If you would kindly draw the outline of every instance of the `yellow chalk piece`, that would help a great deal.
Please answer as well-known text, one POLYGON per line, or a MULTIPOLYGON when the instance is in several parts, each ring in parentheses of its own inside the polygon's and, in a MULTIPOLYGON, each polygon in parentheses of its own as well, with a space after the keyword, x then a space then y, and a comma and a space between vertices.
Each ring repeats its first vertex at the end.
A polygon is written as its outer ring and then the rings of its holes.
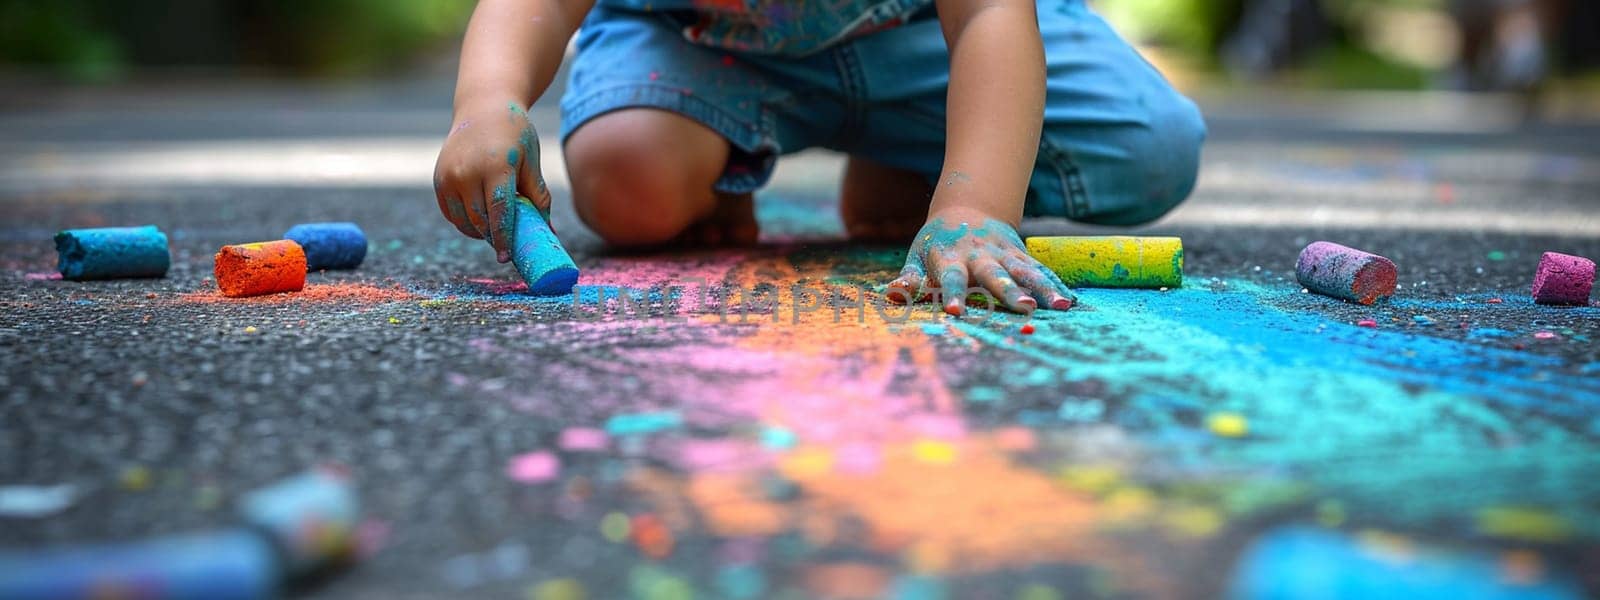
POLYGON ((626 541, 631 531, 631 522, 628 516, 619 512, 610 512, 603 517, 600 524, 600 530, 604 538, 614 543, 622 543, 626 541))
POLYGON ((1224 519, 1220 512, 1213 508, 1201 506, 1180 506, 1168 510, 1163 516, 1164 524, 1173 532, 1184 537, 1195 538, 1202 538, 1209 537, 1221 529, 1224 523, 1224 519))
POLYGON ((1060 277, 1068 285, 1074 287, 1148 288, 1174 288, 1182 286, 1183 252, 1181 239, 1173 237, 1089 236, 1058 236, 1054 237, 1031 237, 1025 240, 1029 254, 1060 277))
POLYGON ((1099 494, 1111 489, 1121 481, 1121 472, 1113 466, 1071 466, 1062 469, 1060 475, 1062 482, 1074 489, 1099 494))
POLYGON ((150 487, 151 481, 151 474, 148 468, 141 466, 134 466, 124 469, 119 476, 119 482, 122 488, 129 491, 142 491, 150 487))
POLYGON ((949 464, 955 461, 957 454, 956 448, 949 443, 931 440, 920 440, 913 444, 912 449, 913 455, 918 461, 930 464, 949 464))
POLYGON ((1243 437, 1249 433, 1249 424, 1247 419, 1238 413, 1222 412, 1208 416, 1206 423, 1208 429, 1214 434, 1221 437, 1234 438, 1243 437))
POLYGON ((1363 530, 1357 534, 1356 538, 1361 548, 1371 557, 1385 563, 1393 565, 1403 565, 1408 564, 1415 560, 1417 552, 1415 543, 1407 537, 1397 534, 1376 530, 1363 530))
POLYGON ((1062 600, 1064 597, 1061 592, 1054 588, 1046 585, 1034 583, 1026 585, 1017 592, 1016 596, 1016 600, 1062 600))
POLYGON ((586 600, 586 591, 583 585, 575 579, 567 578, 546 580, 528 589, 526 595, 527 600, 586 600))
POLYGON ((781 460, 780 467, 785 474, 795 478, 813 477, 826 474, 832 471, 835 460, 833 453, 828 449, 820 448, 803 448, 788 455, 781 460))
POLYGON ((1557 542, 1565 540, 1570 536, 1572 527, 1564 518, 1545 509, 1529 507, 1501 506, 1482 509, 1477 514, 1477 528, 1479 532, 1486 535, 1528 542, 1557 542))
POLYGON ((1147 489, 1129 486, 1116 489, 1105 497, 1103 508, 1110 521, 1123 523, 1141 519, 1154 511, 1157 507, 1157 497, 1147 489))
POLYGON ((1317 503, 1315 509, 1315 518, 1318 523, 1329 528, 1337 528, 1345 523, 1347 516, 1343 503, 1336 500, 1324 500, 1317 503))

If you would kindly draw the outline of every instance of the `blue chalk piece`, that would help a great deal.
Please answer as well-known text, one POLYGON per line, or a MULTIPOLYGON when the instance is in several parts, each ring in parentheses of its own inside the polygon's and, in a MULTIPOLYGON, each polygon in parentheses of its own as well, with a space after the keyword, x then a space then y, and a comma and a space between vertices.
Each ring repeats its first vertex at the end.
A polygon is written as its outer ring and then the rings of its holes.
POLYGON ((760 436, 761 444, 765 447, 773 449, 787 449, 796 445, 798 441, 797 435, 792 431, 786 428, 779 426, 768 426, 762 430, 760 436))
POLYGON ((358 267, 363 261, 368 249, 367 237, 357 224, 349 222, 325 222, 294 225, 282 237, 294 241, 304 249, 307 261, 308 270, 339 269, 352 269, 358 267))
POLYGON ((527 198, 518 197, 512 204, 515 213, 512 239, 512 260, 517 270, 528 286, 529 294, 541 296, 564 295, 570 293, 579 276, 577 267, 549 226, 547 219, 527 198))
POLYGON ((41 550, 0 551, 0 598, 26 600, 87 600, 95 598, 148 598, 166 600, 258 600, 276 597, 280 572, 274 548, 263 536, 244 527, 204 533, 167 537, 121 545, 103 545, 41 550))
POLYGON ((669 411, 621 414, 613 416, 606 421, 605 428, 609 434, 616 436, 653 433, 659 431, 676 428, 682 425, 682 417, 677 412, 669 411))
POLYGON ((64 230, 55 235, 55 243, 59 258, 58 269, 65 280, 82 280, 151 277, 163 277, 170 266, 170 256, 167 236, 154 225, 147 226, 64 230))
POLYGON ((1473 598, 1557 600, 1584 597, 1577 583, 1567 576, 1557 573, 1532 582, 1506 581, 1506 570, 1492 554, 1450 553, 1436 549, 1414 553, 1415 558, 1396 560, 1363 541, 1332 531, 1300 526, 1290 526, 1265 533, 1241 557, 1233 577, 1229 597, 1241 600, 1261 600, 1311 598, 1405 598, 1422 600, 1473 598))
POLYGON ((329 469, 314 469, 243 496, 239 501, 238 512, 244 522, 271 535, 284 554, 287 571, 294 576, 335 564, 349 557, 354 548, 354 534, 359 518, 359 510, 354 490, 348 479, 340 473, 329 469))

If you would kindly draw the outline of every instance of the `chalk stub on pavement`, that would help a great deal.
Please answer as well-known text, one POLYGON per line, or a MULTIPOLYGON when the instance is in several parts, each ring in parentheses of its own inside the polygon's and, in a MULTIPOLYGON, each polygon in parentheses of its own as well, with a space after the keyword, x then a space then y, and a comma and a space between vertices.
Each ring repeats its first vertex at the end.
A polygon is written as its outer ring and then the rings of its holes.
POLYGON ((1596 262, 1583 257, 1552 252, 1545 252, 1542 256, 1533 281, 1531 290, 1535 303, 1549 305, 1587 305, 1596 276, 1596 262))
POLYGON ((1182 285, 1183 259, 1182 240, 1175 237, 1091 236, 1028 237, 1025 242, 1029 254, 1060 277, 1067 285, 1075 287, 1135 288, 1176 288, 1182 285))
POLYGON ((223 246, 215 256, 214 274, 221 293, 229 297, 245 297, 303 290, 307 270, 306 256, 300 245, 290 239, 273 241, 223 246))
POLYGON ((1297 281, 1308 290, 1320 294, 1370 306, 1379 299, 1393 296, 1397 285, 1397 268, 1391 259, 1331 242, 1317 241, 1307 246, 1300 254, 1295 267, 1297 281))
POLYGON ((350 222, 297 223, 284 234, 284 239, 292 240, 301 246, 305 254, 308 270, 339 269, 352 269, 359 267, 367 253, 368 247, 367 237, 357 224, 350 222))
POLYGON ((65 280, 84 280, 130 278, 163 277, 171 264, 167 236, 154 225, 135 227, 119 227, 64 230, 56 234, 54 240, 58 255, 58 270, 65 280))

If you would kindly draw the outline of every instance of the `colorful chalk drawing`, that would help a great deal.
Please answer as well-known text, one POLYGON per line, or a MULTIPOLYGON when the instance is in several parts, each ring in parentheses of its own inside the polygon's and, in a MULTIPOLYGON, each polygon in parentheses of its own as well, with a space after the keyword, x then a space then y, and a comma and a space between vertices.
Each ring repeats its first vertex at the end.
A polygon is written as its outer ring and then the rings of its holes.
MULTIPOLYGON (((976 323, 943 317, 930 306, 900 324, 878 317, 875 297, 900 266, 904 251, 828 244, 829 223, 800 223, 818 212, 777 205, 761 217, 786 219, 761 249, 585 259, 577 300, 520 298, 509 279, 413 290, 446 311, 454 301, 532 309, 511 336, 524 344, 471 341, 482 357, 523 362, 539 390, 506 389, 460 379, 453 384, 606 440, 610 471, 628 490, 622 505, 586 512, 592 534, 634 548, 626 590, 640 597, 965 597, 1288 597, 1318 589, 1403 590, 1410 597, 1580 597, 1578 573, 1595 571, 1600 521, 1600 370, 1535 354, 1386 327, 1368 328, 1327 317, 1328 300, 1289 288, 1189 273, 1189 287, 1167 291, 1080 290, 1080 306, 1067 313, 1038 311, 1026 336, 1013 316, 976 323), (687 280, 739 286, 864 285, 873 301, 805 312, 726 299, 695 298, 687 280), (1279 570, 1304 574, 1304 589, 1271 574, 1279 570), (559 361, 532 351, 552 343, 566 349, 559 361), (660 313, 622 311, 628 302, 660 313)), ((533 589, 614 589, 617 584, 571 572, 533 589)), ((1452 313, 1492 309, 1490 303, 1464 301, 1447 306, 1452 313)), ((1400 299, 1393 308, 1418 311, 1428 303, 1400 299)), ((1580 308, 1566 314, 1600 318, 1600 309, 1580 308)))

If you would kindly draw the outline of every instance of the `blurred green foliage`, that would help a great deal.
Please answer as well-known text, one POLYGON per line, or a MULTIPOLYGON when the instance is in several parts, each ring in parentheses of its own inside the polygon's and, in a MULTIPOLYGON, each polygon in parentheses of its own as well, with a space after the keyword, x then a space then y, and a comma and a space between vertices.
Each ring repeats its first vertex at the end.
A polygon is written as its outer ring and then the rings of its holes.
POLYGON ((0 65, 44 68, 72 78, 93 80, 113 77, 131 65, 267 67, 321 75, 364 74, 400 65, 423 51, 459 34, 474 4, 473 0, 0 0, 0 65))
POLYGON ((1130 39, 1158 42, 1204 62, 1211 59, 1230 25, 1241 11, 1242 0, 1099 0, 1093 5, 1108 20, 1117 24, 1120 32, 1130 39))
POLYGON ((346 74, 372 71, 394 63, 419 49, 460 34, 474 4, 471 0, 279 0, 269 4, 282 25, 274 33, 281 40, 289 41, 288 51, 294 52, 294 66, 324 74, 346 74))
POLYGON ((111 33, 95 23, 90 2, 83 0, 0 0, 0 64, 51 65, 58 67, 67 75, 79 79, 104 79, 115 75, 125 60, 121 45, 111 33))

